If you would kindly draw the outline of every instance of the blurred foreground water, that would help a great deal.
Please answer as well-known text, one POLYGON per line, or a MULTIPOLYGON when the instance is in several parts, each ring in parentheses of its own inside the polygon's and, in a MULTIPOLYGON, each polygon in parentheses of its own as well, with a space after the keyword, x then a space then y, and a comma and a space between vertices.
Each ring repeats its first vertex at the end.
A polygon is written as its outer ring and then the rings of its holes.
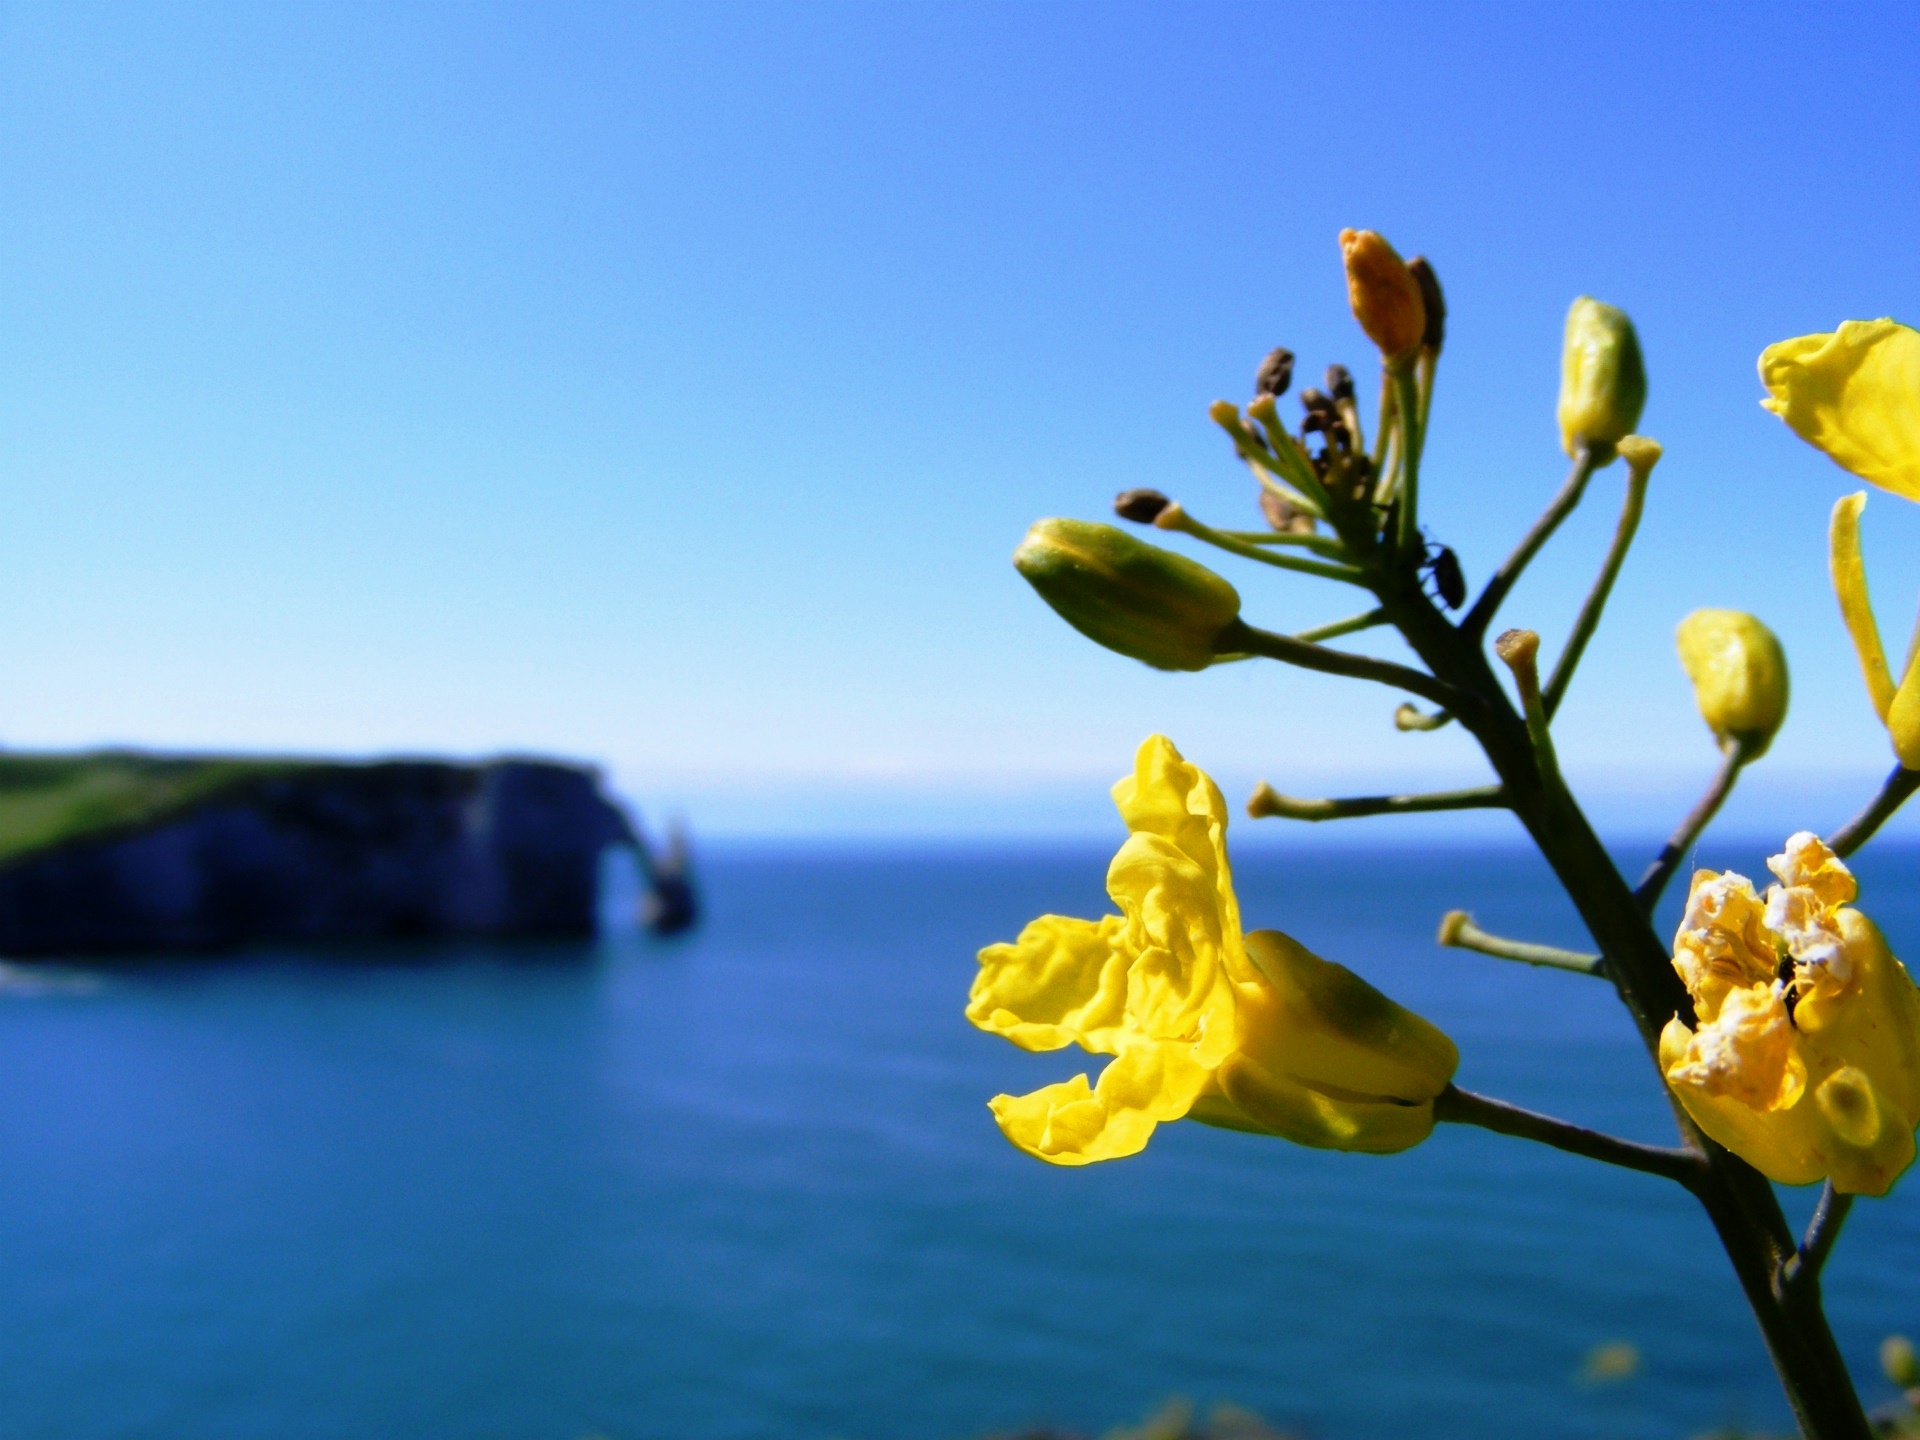
MULTIPOLYGON (((1490 1134, 1445 1127, 1416 1152, 1388 1159, 1324 1154, 1188 1124, 1163 1128, 1141 1158, 1058 1170, 1015 1153, 992 1126, 985 1099, 1101 1064, 1077 1050, 1036 1057, 969 1028, 960 1015, 976 949, 1044 911, 1101 914, 1106 850, 707 855, 708 923, 687 940, 562 949, 418 949, 344 955, 305 953, 0 977, 0 1433, 10 1437, 648 1437, 955 1440, 1042 1422, 1089 1433, 1141 1416, 1171 1392, 1236 1403, 1327 1440, 1369 1437, 1678 1437, 1730 1421, 1788 1429, 1753 1326, 1704 1219, 1677 1188, 1490 1134), (1607 1386, 1581 1381, 1583 1356, 1608 1341, 1639 1347, 1640 1373, 1607 1386)), ((1241 854, 1247 923, 1284 927, 1440 1023, 1461 1044, 1462 1084, 1653 1142, 1672 1134, 1652 1072, 1608 987, 1433 946, 1438 916, 1458 904, 1498 932, 1578 946, 1587 943, 1539 862, 1515 850, 1241 854)), ((1873 1356, 1886 1332, 1920 1328, 1920 1178, 1857 1208, 1829 1271, 1830 1312, 1869 1404, 1891 1395, 1873 1356)), ((1909 959, 1920 959, 1920 851, 1885 849, 1861 862, 1865 905, 1909 959)), ((1701 855, 1765 878, 1758 848, 1721 846, 1701 855)))

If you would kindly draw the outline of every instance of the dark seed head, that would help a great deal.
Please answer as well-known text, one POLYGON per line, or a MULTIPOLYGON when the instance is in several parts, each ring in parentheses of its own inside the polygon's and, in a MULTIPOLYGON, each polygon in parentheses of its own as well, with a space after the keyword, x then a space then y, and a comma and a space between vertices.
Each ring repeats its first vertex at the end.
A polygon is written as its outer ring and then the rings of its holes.
POLYGON ((1121 518, 1141 524, 1152 524, 1171 502, 1167 496, 1153 489, 1141 488, 1123 492, 1115 497, 1114 510, 1121 518))
POLYGON ((1334 364, 1327 368, 1325 382, 1329 394, 1336 403, 1353 399, 1356 393, 1354 380, 1349 370, 1344 365, 1334 364))
POLYGON ((1331 414, 1334 409, 1333 399, 1325 391, 1310 388, 1301 392, 1299 399, 1309 414, 1331 414))
POLYGON ((1258 368, 1255 389, 1256 397, 1263 395, 1282 396, 1290 386, 1295 356, 1282 346, 1269 352, 1258 368))

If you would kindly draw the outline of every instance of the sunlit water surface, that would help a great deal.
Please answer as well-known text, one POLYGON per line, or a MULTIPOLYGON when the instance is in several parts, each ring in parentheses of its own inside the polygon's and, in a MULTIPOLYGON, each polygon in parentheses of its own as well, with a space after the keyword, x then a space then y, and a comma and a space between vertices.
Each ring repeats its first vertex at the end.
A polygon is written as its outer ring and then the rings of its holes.
MULTIPOLYGON (((1677 1437, 1729 1420, 1785 1425, 1758 1339, 1708 1228, 1688 1198, 1664 1183, 1456 1126, 1394 1159, 1325 1154, 1185 1123, 1164 1128, 1141 1158, 1058 1170, 1016 1154, 990 1124, 987 1096, 1075 1074, 1091 1057, 1024 1054, 961 1020, 975 949, 1044 911, 1099 914, 1104 851, 707 855, 708 924, 689 941, 584 947, 292 954, 0 979, 0 1428, 7 1437, 714 1437, 968 1437, 1043 1421, 1095 1434, 1175 1393, 1232 1400, 1320 1437, 1677 1437), (1647 1356, 1638 1376, 1610 1387, 1579 1383, 1582 1356, 1618 1339, 1647 1356)), ((1239 881, 1250 924, 1279 924, 1432 1017, 1460 1042, 1463 1084, 1653 1142, 1672 1139, 1649 1065, 1606 985, 1434 947, 1437 916, 1465 905, 1490 929, 1577 945, 1583 939, 1538 863, 1509 851, 1242 856, 1239 881)), ((1890 1329, 1920 1329, 1920 1185, 1858 1208, 1829 1271, 1830 1310, 1869 1399, 1887 1398, 1872 1352, 1890 1329)), ((1862 864, 1868 907, 1909 955, 1920 955, 1920 852, 1883 851, 1862 864)), ((1757 852, 1709 854, 1760 872, 1757 852)))

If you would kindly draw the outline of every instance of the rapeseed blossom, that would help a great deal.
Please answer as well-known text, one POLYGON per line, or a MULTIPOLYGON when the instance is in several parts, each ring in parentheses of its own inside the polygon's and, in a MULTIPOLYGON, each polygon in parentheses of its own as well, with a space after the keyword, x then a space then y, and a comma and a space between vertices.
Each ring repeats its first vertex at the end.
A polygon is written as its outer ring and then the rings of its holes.
POLYGON ((973 1023, 1032 1051, 1072 1045, 1114 1057, 1091 1086, 1085 1074, 1022 1096, 998 1095, 990 1108, 1014 1145, 1053 1164, 1076 1165, 1139 1153, 1159 1123, 1188 1118, 1327 1148, 1385 1153, 1409 1148, 1432 1131, 1432 1101, 1450 1082, 1459 1057, 1450 1039, 1340 966, 1321 959, 1278 931, 1243 933, 1225 845, 1227 807, 1216 785, 1160 735, 1141 744, 1133 773, 1114 786, 1114 799, 1130 833, 1108 870, 1108 890, 1121 912, 1095 921, 1048 915, 1029 923, 1015 942, 984 948, 966 1015, 973 1023))

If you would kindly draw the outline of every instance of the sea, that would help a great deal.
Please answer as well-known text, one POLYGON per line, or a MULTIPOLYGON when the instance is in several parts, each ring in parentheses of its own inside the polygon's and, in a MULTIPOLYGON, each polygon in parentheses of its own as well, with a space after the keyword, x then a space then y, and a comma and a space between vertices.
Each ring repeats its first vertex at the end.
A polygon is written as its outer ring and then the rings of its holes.
MULTIPOLYGON (((267 951, 183 961, 11 966, 0 972, 0 1435, 10 1440, 216 1440, 479 1437, 519 1440, 965 1440, 1037 1430, 1097 1437, 1178 1397, 1245 1407, 1290 1432, 1329 1440, 1686 1437, 1723 1426, 1790 1429, 1758 1336, 1708 1224, 1672 1184, 1457 1125, 1395 1158, 1324 1153, 1190 1123, 1165 1125, 1138 1158, 1058 1169, 1016 1153, 993 1127, 986 1101, 1101 1064, 1076 1050, 1031 1055, 967 1026, 962 1012, 978 949, 1044 912, 1103 914, 1106 846, 829 847, 709 847, 698 856, 705 922, 683 939, 612 936, 592 944, 267 951), (1595 1347, 1625 1344, 1641 1357, 1632 1375, 1596 1380, 1584 1367, 1595 1347)), ((1673 1139, 1654 1071, 1605 983, 1436 947, 1440 914, 1458 906, 1498 933, 1580 947, 1582 931, 1539 861, 1514 848, 1323 850, 1304 845, 1242 852, 1236 868, 1248 925, 1281 927, 1441 1024, 1460 1044, 1462 1085, 1652 1143, 1673 1139)), ((1874 1359, 1883 1336, 1920 1332, 1920 1178, 1857 1207, 1827 1272, 1828 1309, 1869 1404, 1894 1398, 1874 1359)), ((1920 956, 1920 848, 1874 847, 1860 860, 1864 907, 1909 954, 1920 956)), ((1764 878, 1762 847, 1720 844, 1700 858, 1764 878)))

